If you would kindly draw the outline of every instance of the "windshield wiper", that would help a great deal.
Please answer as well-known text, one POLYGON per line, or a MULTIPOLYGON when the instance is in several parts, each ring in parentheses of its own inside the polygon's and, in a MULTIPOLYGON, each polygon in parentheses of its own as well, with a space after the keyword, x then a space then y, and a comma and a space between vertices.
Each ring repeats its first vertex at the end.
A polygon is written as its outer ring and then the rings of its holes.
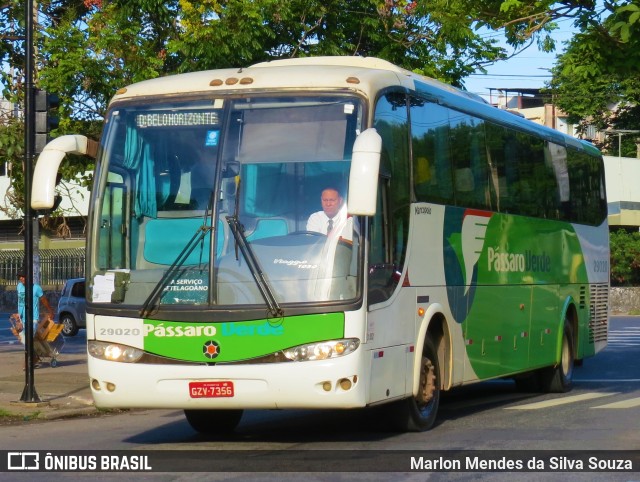
POLYGON ((258 260, 245 235, 242 227, 238 220, 237 214, 232 216, 226 216, 227 223, 229 224, 230 228, 236 242, 236 246, 239 247, 248 267, 265 302, 271 315, 276 318, 284 317, 284 313, 276 299, 274 294, 266 278, 258 260))
MULTIPOLYGON (((207 234, 213 230, 213 226, 206 226, 206 220, 211 210, 207 209, 203 218, 203 223, 194 234, 161 278, 143 304, 138 315, 143 318, 147 317, 154 313, 157 306, 157 303, 169 282, 186 261, 197 246, 203 242, 207 234)), ((215 239, 212 235, 211 239, 215 239)))

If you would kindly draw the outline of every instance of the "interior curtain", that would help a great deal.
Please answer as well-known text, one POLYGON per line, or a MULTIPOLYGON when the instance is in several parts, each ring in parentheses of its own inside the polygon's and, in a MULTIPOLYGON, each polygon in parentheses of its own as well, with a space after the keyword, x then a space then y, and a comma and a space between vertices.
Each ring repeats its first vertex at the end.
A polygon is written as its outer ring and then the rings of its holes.
POLYGON ((154 172, 154 164, 149 143, 145 141, 143 137, 139 135, 138 131, 134 126, 128 125, 127 130, 124 152, 124 167, 136 171, 136 193, 134 207, 134 213, 136 217, 148 216, 153 218, 157 217, 156 183, 154 172))

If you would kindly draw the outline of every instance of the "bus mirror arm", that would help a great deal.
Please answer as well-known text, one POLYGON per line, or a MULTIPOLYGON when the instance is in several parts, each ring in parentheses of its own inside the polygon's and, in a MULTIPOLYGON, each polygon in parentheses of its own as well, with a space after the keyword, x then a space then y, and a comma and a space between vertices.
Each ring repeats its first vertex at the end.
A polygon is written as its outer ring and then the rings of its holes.
POLYGON ((382 144, 382 140, 375 128, 369 128, 362 132, 355 140, 353 149, 349 180, 348 205, 348 212, 352 215, 358 215, 371 216, 375 214, 377 198, 377 190, 382 144))
POLYGON ((31 207, 35 210, 51 210, 55 204, 55 188, 60 164, 67 154, 92 155, 94 158, 97 151, 97 143, 81 135, 66 135, 54 139, 46 145, 41 153, 38 157, 35 168, 33 178, 31 202, 31 207))

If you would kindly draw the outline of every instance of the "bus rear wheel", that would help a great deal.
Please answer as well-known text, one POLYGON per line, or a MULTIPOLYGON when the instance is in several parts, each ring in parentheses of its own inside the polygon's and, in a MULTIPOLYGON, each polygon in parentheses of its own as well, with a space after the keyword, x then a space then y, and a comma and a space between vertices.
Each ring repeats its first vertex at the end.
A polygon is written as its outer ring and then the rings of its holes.
POLYGON ((574 342, 573 331, 570 323, 565 319, 562 341, 560 362, 555 366, 544 369, 540 372, 540 377, 542 388, 545 392, 559 393, 563 393, 571 390, 575 355, 574 350, 574 342))
POLYGON ((419 387, 417 395, 394 403, 391 407, 391 415, 394 426, 401 431, 416 432, 429 430, 434 425, 437 415, 440 396, 439 365, 436 349, 431 340, 426 339, 420 366, 420 376, 419 387))
POLYGON ((243 410, 239 409, 235 410, 184 410, 185 416, 191 427, 196 431, 204 434, 213 435, 217 434, 222 435, 228 434, 233 432, 239 423, 243 414, 243 410))

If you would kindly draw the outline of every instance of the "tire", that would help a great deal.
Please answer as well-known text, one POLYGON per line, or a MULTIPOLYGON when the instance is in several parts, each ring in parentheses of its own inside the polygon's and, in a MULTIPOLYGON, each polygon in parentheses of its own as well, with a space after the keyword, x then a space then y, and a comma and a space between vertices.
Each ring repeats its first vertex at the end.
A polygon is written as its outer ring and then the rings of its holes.
POLYGON ((79 328, 74 318, 71 314, 65 313, 60 316, 59 323, 63 325, 62 334, 67 337, 75 336, 78 332, 79 328))
POLYGON ((565 320, 561 348, 561 355, 559 363, 555 366, 541 370, 540 375, 541 387, 543 391, 554 393, 564 393, 572 389, 572 380, 575 354, 574 349, 574 339, 572 327, 567 320, 565 320))
POLYGON ((391 420, 394 429, 405 432, 422 432, 432 428, 437 417, 440 395, 440 378, 439 363, 437 355, 437 350, 430 339, 426 339, 422 356, 419 387, 418 395, 394 403, 389 407, 391 420))
POLYGON ((214 435, 227 435, 233 432, 239 423, 243 414, 243 410, 238 409, 232 410, 184 410, 185 416, 191 427, 196 431, 203 434, 214 435))

